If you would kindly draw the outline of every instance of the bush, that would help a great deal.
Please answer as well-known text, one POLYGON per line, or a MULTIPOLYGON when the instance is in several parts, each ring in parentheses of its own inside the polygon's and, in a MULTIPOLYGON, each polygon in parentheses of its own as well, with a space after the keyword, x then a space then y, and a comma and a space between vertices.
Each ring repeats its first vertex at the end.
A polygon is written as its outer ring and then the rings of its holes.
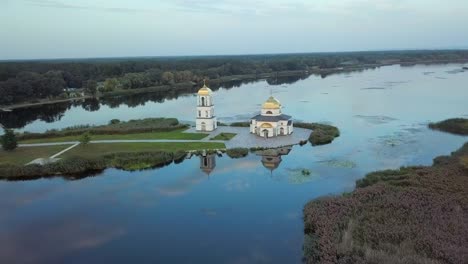
POLYGON ((294 123, 294 127, 309 129, 313 130, 310 135, 309 137, 309 141, 313 146, 320 145, 328 144, 332 142, 335 138, 340 136, 340 132, 338 128, 334 126, 324 124, 314 123, 294 123))
POLYGON ((231 148, 233 149, 229 149, 226 151, 227 155, 231 158, 241 158, 247 156, 249 152, 249 149, 245 148, 231 148))
POLYGON ((6 151, 11 151, 17 148, 17 140, 16 136, 12 130, 8 129, 6 129, 3 136, 1 136, 1 140, 2 148, 6 151))
POLYGON ((113 125, 121 123, 120 122, 120 120, 118 119, 112 119, 111 121, 110 119, 109 125, 113 125))
POLYGON ((80 141, 80 144, 85 145, 89 144, 89 143, 91 140, 91 134, 88 132, 86 132, 82 134, 79 141, 80 141))
POLYGON ((233 122, 235 123, 231 123, 230 126, 235 127, 250 127, 250 123, 248 122, 233 122))

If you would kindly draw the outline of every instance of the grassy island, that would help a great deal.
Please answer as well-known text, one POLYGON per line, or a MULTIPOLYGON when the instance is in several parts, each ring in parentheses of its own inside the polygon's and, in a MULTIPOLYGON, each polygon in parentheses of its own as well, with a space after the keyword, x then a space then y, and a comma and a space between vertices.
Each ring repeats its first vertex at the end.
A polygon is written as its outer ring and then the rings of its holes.
POLYGON ((309 142, 314 146, 319 145, 323 145, 331 143, 335 138, 340 136, 340 132, 338 128, 334 126, 325 124, 313 123, 302 123, 298 122, 300 123, 294 123, 294 127, 309 129, 313 130, 309 138, 309 142))
POLYGON ((304 253, 308 263, 460 263, 466 262, 468 229, 466 222, 468 211, 468 142, 462 148, 448 156, 437 157, 431 167, 410 167, 371 173, 357 182, 357 189, 340 197, 329 197, 312 201, 306 205, 304 210, 305 232, 304 253))
POLYGON ((463 135, 468 135, 468 119, 464 118, 452 118, 454 119, 449 119, 439 122, 435 123, 431 123, 429 124, 429 128, 446 132, 454 134, 463 135))

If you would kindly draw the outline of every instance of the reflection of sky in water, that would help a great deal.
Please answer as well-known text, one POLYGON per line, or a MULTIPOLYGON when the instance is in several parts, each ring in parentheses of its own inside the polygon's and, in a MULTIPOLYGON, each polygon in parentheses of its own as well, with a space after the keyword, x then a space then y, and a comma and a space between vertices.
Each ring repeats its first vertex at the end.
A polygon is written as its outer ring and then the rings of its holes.
MULTIPOLYGON (((275 86, 274 91, 285 107, 284 111, 298 119, 310 121, 328 121, 339 126, 343 134, 333 144, 317 147, 295 146, 289 155, 282 156, 280 166, 272 172, 263 167, 260 156, 252 155, 241 159, 217 158, 215 167, 209 176, 201 171, 198 157, 160 169, 137 172, 126 172, 113 169, 106 170, 102 175, 77 181, 66 181, 58 179, 23 182, 0 182, 0 249, 0 262, 11 262, 13 256, 20 254, 19 262, 62 263, 103 262, 122 263, 148 261, 164 263, 187 262, 242 263, 259 262, 300 263, 303 238, 302 208, 311 198, 353 190, 356 179, 373 170, 411 165, 430 164, 435 156, 450 153, 468 139, 426 129, 427 122, 468 114, 467 91, 464 86, 468 80, 468 73, 447 73, 458 66, 419 66, 400 69, 396 66, 345 75, 330 76, 325 79, 314 77, 289 85, 275 86), (305 177, 299 174, 303 168, 312 173, 305 177), (27 257, 18 252, 30 247, 27 257), (360 90, 367 87, 388 87, 383 89, 360 90)), ((149 103, 144 106, 130 109, 124 107, 92 113, 73 108, 59 123, 47 124, 48 128, 74 122, 77 118, 105 122, 112 118, 126 119, 173 114, 182 119, 191 119, 193 97, 183 97, 163 104, 149 103)), ((265 81, 216 92, 217 114, 227 120, 243 119, 258 110, 258 105, 270 92, 265 81)), ((45 128, 44 124, 37 122, 29 127, 45 128)))

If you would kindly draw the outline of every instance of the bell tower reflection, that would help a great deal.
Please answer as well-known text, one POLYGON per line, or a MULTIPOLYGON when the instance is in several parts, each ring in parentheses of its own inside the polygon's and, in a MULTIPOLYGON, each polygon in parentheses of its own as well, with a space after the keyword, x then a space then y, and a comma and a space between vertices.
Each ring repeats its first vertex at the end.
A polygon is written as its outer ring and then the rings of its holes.
POLYGON ((205 173, 208 175, 210 175, 213 170, 216 166, 216 155, 214 154, 206 154, 200 156, 200 169, 205 173))

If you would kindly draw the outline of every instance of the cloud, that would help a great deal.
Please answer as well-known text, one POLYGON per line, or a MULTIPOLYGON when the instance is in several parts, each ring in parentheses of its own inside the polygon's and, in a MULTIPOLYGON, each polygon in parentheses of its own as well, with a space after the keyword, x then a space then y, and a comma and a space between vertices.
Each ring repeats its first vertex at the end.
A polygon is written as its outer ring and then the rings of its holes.
POLYGON ((154 10, 148 9, 129 8, 125 7, 102 7, 98 6, 88 5, 73 4, 68 2, 56 0, 25 0, 32 5, 45 8, 58 8, 65 9, 86 10, 90 10, 110 12, 125 13, 140 13, 144 12, 145 13, 154 12, 154 10))

